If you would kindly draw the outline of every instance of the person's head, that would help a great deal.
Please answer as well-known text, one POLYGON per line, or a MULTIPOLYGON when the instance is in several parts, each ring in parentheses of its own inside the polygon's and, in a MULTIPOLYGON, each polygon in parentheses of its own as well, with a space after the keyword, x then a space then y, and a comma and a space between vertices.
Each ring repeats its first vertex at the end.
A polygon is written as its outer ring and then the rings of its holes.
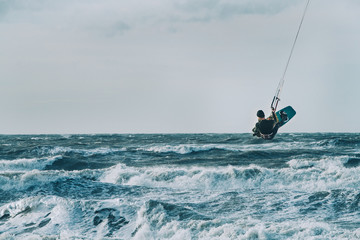
POLYGON ((262 110, 258 110, 257 113, 257 117, 260 118, 265 118, 265 115, 263 111, 262 110))

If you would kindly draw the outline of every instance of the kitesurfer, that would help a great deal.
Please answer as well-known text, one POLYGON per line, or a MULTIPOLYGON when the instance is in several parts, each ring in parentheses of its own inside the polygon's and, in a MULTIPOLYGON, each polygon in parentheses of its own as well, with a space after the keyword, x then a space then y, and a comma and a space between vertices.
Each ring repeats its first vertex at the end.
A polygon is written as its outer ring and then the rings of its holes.
POLYGON ((282 123, 287 120, 287 116, 285 112, 280 112, 280 114, 282 119, 279 123, 279 121, 276 115, 275 110, 273 107, 271 116, 266 119, 265 120, 265 115, 263 111, 261 110, 260 109, 257 113, 258 121, 255 126, 252 130, 253 132, 253 136, 255 136, 260 137, 264 139, 269 140, 273 139, 282 123))

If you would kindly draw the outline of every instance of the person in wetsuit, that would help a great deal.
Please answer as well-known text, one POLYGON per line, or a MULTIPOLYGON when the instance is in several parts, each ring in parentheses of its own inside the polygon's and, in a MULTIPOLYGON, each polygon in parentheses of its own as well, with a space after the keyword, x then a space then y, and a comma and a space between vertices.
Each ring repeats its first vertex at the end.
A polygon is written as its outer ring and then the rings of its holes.
POLYGON ((252 130, 253 132, 253 136, 255 136, 260 137, 264 139, 269 140, 273 139, 282 123, 287 120, 287 118, 286 113, 282 112, 280 112, 282 120, 279 122, 274 109, 273 107, 271 116, 266 119, 265 120, 265 115, 263 111, 259 110, 257 113, 258 121, 255 126, 252 130))

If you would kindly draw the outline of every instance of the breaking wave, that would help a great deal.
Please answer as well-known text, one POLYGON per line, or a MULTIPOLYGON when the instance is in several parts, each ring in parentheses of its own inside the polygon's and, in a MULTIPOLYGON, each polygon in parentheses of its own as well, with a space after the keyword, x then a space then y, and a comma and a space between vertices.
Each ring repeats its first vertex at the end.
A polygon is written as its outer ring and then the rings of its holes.
POLYGON ((0 239, 207 239, 360 239, 360 187, 360 134, 279 134, 271 143, 251 138, 251 134, 186 134, 142 135, 76 135, 0 136, 0 239))

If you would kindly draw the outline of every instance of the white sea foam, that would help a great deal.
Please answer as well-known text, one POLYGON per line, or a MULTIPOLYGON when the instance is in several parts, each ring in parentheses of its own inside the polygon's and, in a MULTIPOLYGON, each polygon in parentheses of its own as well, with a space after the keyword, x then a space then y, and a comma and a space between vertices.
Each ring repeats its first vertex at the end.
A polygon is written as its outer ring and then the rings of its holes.
POLYGON ((137 148, 138 151, 145 151, 159 153, 167 153, 188 154, 193 152, 197 152, 213 150, 222 150, 238 152, 245 151, 256 151, 283 150, 294 150, 309 149, 322 150, 330 147, 320 142, 311 143, 311 146, 304 144, 300 144, 297 142, 285 142, 281 144, 276 143, 272 142, 267 142, 260 144, 187 144, 169 145, 165 145, 161 144, 153 145, 137 148))
POLYGON ((34 140, 47 140, 51 138, 44 136, 42 136, 40 138, 40 136, 36 137, 32 137, 29 139, 34 140))
POLYGON ((161 145, 153 146, 142 148, 138 148, 137 150, 147 151, 151 152, 160 153, 172 153, 170 152, 181 154, 188 154, 193 152, 208 151, 214 149, 233 150, 233 151, 237 150, 235 148, 227 147, 222 145, 210 144, 203 145, 189 144, 181 144, 179 145, 161 145))
POLYGON ((235 216, 236 220, 230 219, 198 220, 182 221, 174 219, 170 221, 166 218, 166 211, 160 206, 150 211, 144 205, 138 212, 134 238, 132 239, 193 239, 193 235, 198 239, 204 240, 213 239, 221 240, 232 239, 248 240, 257 239, 295 239, 299 240, 306 239, 355 239, 359 235, 359 231, 355 231, 347 230, 339 231, 331 224, 324 222, 307 219, 290 220, 275 222, 267 222, 252 218, 249 216, 244 218, 243 215, 235 216))
POLYGON ((86 158, 87 157, 95 155, 105 155, 119 152, 123 152, 126 151, 126 148, 114 148, 100 147, 102 148, 97 148, 89 150, 78 150, 80 149, 73 150, 74 152, 83 154, 86 158))
POLYGON ((227 190, 235 189, 260 188, 271 190, 304 190, 323 191, 340 188, 343 189, 350 189, 357 186, 360 179, 360 167, 350 168, 343 167, 347 157, 335 157, 318 160, 314 159, 303 160, 299 159, 294 159, 289 162, 289 168, 275 169, 271 169, 254 165, 244 167, 240 166, 197 167, 185 167, 163 166, 141 168, 133 167, 128 167, 123 164, 119 164, 106 170, 101 177, 99 181, 117 184, 136 186, 159 187, 168 187, 176 189, 200 189, 212 191, 216 191, 220 189, 227 190))
POLYGON ((158 145, 139 148, 137 150, 153 152, 158 153, 168 153, 187 154, 195 152, 198 152, 214 150, 221 150, 238 152, 243 151, 248 151, 265 150, 263 149, 269 150, 284 149, 284 145, 279 146, 278 144, 270 143, 266 144, 249 145, 229 144, 190 144, 168 145, 158 145))
POLYGON ((135 186, 158 187, 169 187, 175 189, 182 189, 186 190, 193 189, 201 189, 205 191, 211 191, 239 189, 244 189, 262 186, 262 182, 268 175, 275 175, 271 170, 253 165, 246 167, 236 167, 232 166, 220 167, 193 167, 189 168, 167 167, 140 168, 128 167, 122 164, 120 164, 104 172, 103 176, 100 179, 100 181, 118 184, 135 186))
POLYGON ((35 150, 38 151, 40 154, 47 155, 45 154, 56 155, 68 153, 76 153, 81 154, 86 157, 89 157, 95 155, 105 155, 113 153, 122 152, 126 151, 128 149, 124 148, 116 148, 102 147, 91 149, 76 149, 69 147, 62 147, 59 146, 55 147, 43 147, 39 149, 35 150))
POLYGON ((38 187, 44 184, 55 182, 59 180, 70 178, 75 179, 85 177, 92 177, 97 178, 100 172, 86 169, 84 170, 67 171, 61 170, 51 170, 43 171, 45 170, 32 169, 34 170, 22 171, 7 171, 0 174, 0 182, 2 190, 10 191, 13 190, 20 191, 24 191, 28 188, 32 186, 36 186, 38 187))
POLYGON ((47 165, 51 165, 52 163, 58 159, 62 158, 62 156, 58 155, 47 158, 35 158, 27 159, 27 158, 11 160, 0 160, 0 167, 1 171, 27 171, 35 169, 44 169, 47 165))
POLYGON ((360 233, 357 231, 353 232, 350 230, 337 231, 332 224, 324 222, 300 218, 297 220, 290 220, 275 222, 269 222, 251 218, 249 213, 248 217, 243 217, 245 213, 235 216, 233 219, 227 218, 208 220, 197 220, 181 221, 176 219, 168 220, 166 210, 159 205, 150 211, 143 205, 140 209, 137 216, 134 239, 193 239, 193 236, 202 240, 215 239, 219 240, 232 239, 248 240, 257 239, 339 239, 354 239, 360 233))
MULTIPOLYGON (((314 140, 315 148, 299 146, 294 143, 275 144, 271 142, 251 145, 221 144, 173 144, 132 145, 126 145, 130 150, 126 162, 134 165, 119 164, 106 169, 90 169, 78 171, 54 170, 45 170, 48 158, 35 158, 0 161, 0 180, 2 199, 3 203, 0 207, 0 239, 189 239, 210 240, 235 239, 246 240, 257 239, 360 239, 360 232, 358 222, 360 168, 355 157, 328 151, 311 151, 317 147, 321 150, 334 143, 327 140, 318 142, 314 140), (163 154, 142 154, 132 151, 138 147, 142 151, 185 154, 195 152, 217 150, 234 151, 233 158, 240 151, 292 150, 307 149, 303 153, 295 154, 293 158, 280 168, 263 167, 271 164, 236 166, 222 166, 223 162, 217 166, 200 166, 189 164, 160 165, 153 164, 144 166, 139 158, 161 160, 163 154), (129 222, 120 228, 115 228, 122 216, 129 222), (346 164, 353 157, 353 164, 346 164)), ((121 148, 101 147, 90 149, 43 147, 44 153, 59 157, 66 153, 77 153, 88 156, 108 154, 121 148)), ((208 158, 215 156, 210 152, 208 158)), ((117 158, 111 158, 110 164, 117 158)))
POLYGON ((360 167, 347 168, 343 165, 348 159, 347 155, 342 157, 327 157, 321 160, 315 159, 311 160, 311 159, 304 160, 300 159, 294 159, 289 162, 290 169, 285 168, 278 171, 283 174, 285 178, 284 180, 288 180, 288 184, 295 189, 297 188, 306 190, 321 191, 340 188, 341 189, 352 189, 357 186, 360 179, 360 167))
MULTIPOLYGON (((103 229, 99 226, 94 226, 93 221, 96 210, 100 205, 105 205, 107 201, 105 201, 99 205, 96 201, 79 201, 53 196, 48 196, 44 197, 32 197, 23 199, 15 202, 9 203, 0 207, 0 218, 5 216, 6 221, 0 225, 0 238, 5 239, 14 235, 27 239, 43 239, 42 236, 47 236, 49 239, 52 235, 57 239, 102 239, 107 234, 106 229, 103 229), (97 232, 101 232, 102 230, 106 231, 100 238, 96 238, 97 232), (31 232, 26 230, 31 228, 31 232)), ((109 205, 114 207, 120 202, 108 201, 109 205)))
MULTIPOLYGON (((27 198, 4 205, 0 209, 0 217, 9 214, 9 218, 0 228, 0 232, 11 228, 10 232, 0 234, 0 238, 5 239, 13 234, 19 234, 23 237, 53 236, 60 239, 84 238, 93 239, 102 239, 110 231, 106 219, 96 226, 93 225, 96 209, 112 208, 116 209, 131 222, 123 228, 113 232, 113 238, 120 237, 126 239, 191 239, 195 237, 200 239, 317 239, 321 236, 326 239, 356 239, 360 232, 334 229, 334 225, 320 221, 312 221, 308 218, 299 218, 299 208, 295 206, 296 201, 306 202, 308 195, 304 195, 304 199, 296 199, 288 202, 286 210, 271 216, 263 216, 261 220, 244 217, 252 214, 251 207, 209 220, 198 220, 192 219, 182 220, 170 213, 160 204, 151 209, 147 207, 146 202, 149 198, 164 198, 171 203, 170 196, 166 196, 170 191, 164 191, 164 196, 155 196, 156 192, 137 199, 123 197, 119 199, 105 200, 100 202, 68 199, 52 196, 27 198), (26 225, 38 228, 26 234, 26 225), (48 223, 42 227, 38 226, 48 223)), ((289 168, 279 169, 269 169, 253 165, 246 167, 225 166, 221 167, 176 167, 172 166, 156 167, 130 167, 120 164, 105 170, 99 179, 103 182, 132 186, 147 186, 157 189, 162 188, 177 192, 194 192, 198 194, 187 201, 203 203, 219 198, 218 194, 236 191, 240 194, 250 191, 261 195, 254 199, 254 204, 260 204, 266 209, 271 209, 272 205, 266 206, 267 201, 275 204, 277 196, 265 192, 280 191, 287 193, 302 191, 311 192, 329 188, 333 189, 344 188, 344 182, 350 174, 354 174, 352 181, 359 181, 359 168, 344 168, 342 164, 345 160, 341 158, 331 158, 322 160, 310 160, 304 167, 296 160, 292 160, 289 168), (342 172, 334 182, 327 182, 317 187, 317 183, 337 174, 338 170, 342 172)), ((57 171, 43 172, 38 170, 34 170, 22 176, 20 181, 34 186, 38 182, 44 182, 53 181, 55 177, 72 176, 78 176, 85 173, 78 171, 71 172, 57 171)), ((286 202, 286 196, 278 201, 286 202)), ((87 175, 92 173, 88 169, 87 175)))

